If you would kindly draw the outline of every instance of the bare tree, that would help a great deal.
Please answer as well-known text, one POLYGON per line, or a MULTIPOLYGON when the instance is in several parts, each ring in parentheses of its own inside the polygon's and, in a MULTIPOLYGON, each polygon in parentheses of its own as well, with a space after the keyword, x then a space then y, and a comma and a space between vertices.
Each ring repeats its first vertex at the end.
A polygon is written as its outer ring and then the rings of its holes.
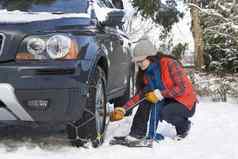
POLYGON ((192 18, 192 31, 194 39, 195 47, 195 56, 194 54, 195 67, 199 70, 201 70, 203 65, 204 65, 204 47, 203 36, 203 32, 202 28, 200 24, 200 18, 199 13, 201 9, 198 5, 198 1, 197 0, 193 0, 190 5, 192 18))

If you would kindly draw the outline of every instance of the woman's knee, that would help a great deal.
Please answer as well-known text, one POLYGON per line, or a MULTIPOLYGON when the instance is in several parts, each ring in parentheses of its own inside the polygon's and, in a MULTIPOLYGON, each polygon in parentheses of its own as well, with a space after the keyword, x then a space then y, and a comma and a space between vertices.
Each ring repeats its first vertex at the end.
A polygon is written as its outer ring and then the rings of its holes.
POLYGON ((165 107, 166 108, 162 109, 160 114, 161 118, 160 117, 161 121, 163 120, 169 123, 173 122, 172 121, 172 117, 170 109, 169 109, 165 107))
POLYGON ((175 104, 169 104, 165 106, 164 109, 161 110, 161 120, 163 120, 174 125, 175 125, 183 120, 185 119, 183 118, 185 118, 183 113, 179 113, 181 112, 176 108, 175 104))

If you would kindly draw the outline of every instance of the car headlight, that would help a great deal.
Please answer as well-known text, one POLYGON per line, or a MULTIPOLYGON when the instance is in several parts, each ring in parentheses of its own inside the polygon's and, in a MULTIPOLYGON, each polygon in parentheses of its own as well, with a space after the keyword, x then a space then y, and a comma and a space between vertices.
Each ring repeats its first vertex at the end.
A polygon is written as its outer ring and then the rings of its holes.
POLYGON ((56 35, 46 36, 31 36, 24 39, 16 56, 17 61, 18 60, 40 60, 55 59, 53 60, 62 59, 66 59, 70 60, 73 59, 77 59, 79 56, 79 51, 78 46, 74 40, 70 37, 66 35, 60 34, 54 34, 56 35))
POLYGON ((65 57, 68 53, 70 49, 71 45, 71 39, 69 37, 62 35, 56 35, 52 37, 47 41, 47 51, 49 55, 52 59, 59 59, 65 57))
POLYGON ((38 55, 42 53, 43 53, 44 49, 45 51, 46 46, 45 41, 43 39, 39 38, 34 38, 30 39, 27 43, 27 51, 32 54, 34 55, 38 55))

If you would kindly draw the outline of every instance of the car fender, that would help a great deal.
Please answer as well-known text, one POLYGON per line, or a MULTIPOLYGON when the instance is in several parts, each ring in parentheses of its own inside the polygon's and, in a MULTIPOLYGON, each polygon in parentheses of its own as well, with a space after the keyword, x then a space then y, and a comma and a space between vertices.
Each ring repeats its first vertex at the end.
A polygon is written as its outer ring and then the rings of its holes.
POLYGON ((106 48, 107 47, 100 47, 96 52, 94 59, 93 58, 92 63, 93 67, 92 65, 89 75, 89 79, 90 77, 94 72, 97 66, 99 66, 104 70, 106 75, 106 79, 108 79, 108 70, 110 66, 110 62, 108 56, 108 52, 106 48))

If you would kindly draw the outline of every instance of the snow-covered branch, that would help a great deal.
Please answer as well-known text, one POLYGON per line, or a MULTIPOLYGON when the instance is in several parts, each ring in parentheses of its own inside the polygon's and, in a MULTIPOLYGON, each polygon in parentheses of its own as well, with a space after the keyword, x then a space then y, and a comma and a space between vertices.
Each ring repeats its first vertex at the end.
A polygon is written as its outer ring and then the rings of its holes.
POLYGON ((222 36, 229 37, 235 40, 237 40, 234 36, 220 32, 217 30, 205 28, 207 29, 204 30, 205 32, 208 31, 218 34, 222 36))
POLYGON ((190 7, 194 7, 200 10, 201 12, 203 9, 197 5, 193 3, 188 3, 189 8, 190 7))
POLYGON ((213 9, 210 9, 206 11, 204 9, 204 13, 211 15, 217 16, 224 20, 224 21, 229 22, 233 20, 229 18, 226 18, 221 14, 213 9))
POLYGON ((232 22, 228 22, 226 23, 222 23, 212 26, 206 28, 208 29, 212 29, 221 28, 229 25, 232 29, 237 30, 238 30, 238 25, 237 25, 232 22))
MULTIPOLYGON (((211 15, 215 15, 220 17, 224 20, 228 22, 232 20, 228 18, 226 18, 221 14, 217 12, 213 9, 204 9, 193 3, 188 3, 188 6, 191 7, 195 7, 196 8, 201 12, 211 15)), ((217 0, 218 2, 220 1, 218 0, 217 0)))
POLYGON ((232 12, 232 10, 235 5, 234 1, 232 4, 233 5, 228 6, 230 5, 224 6, 226 5, 222 5, 222 3, 218 3, 218 8, 222 13, 223 14, 228 17, 232 12))

